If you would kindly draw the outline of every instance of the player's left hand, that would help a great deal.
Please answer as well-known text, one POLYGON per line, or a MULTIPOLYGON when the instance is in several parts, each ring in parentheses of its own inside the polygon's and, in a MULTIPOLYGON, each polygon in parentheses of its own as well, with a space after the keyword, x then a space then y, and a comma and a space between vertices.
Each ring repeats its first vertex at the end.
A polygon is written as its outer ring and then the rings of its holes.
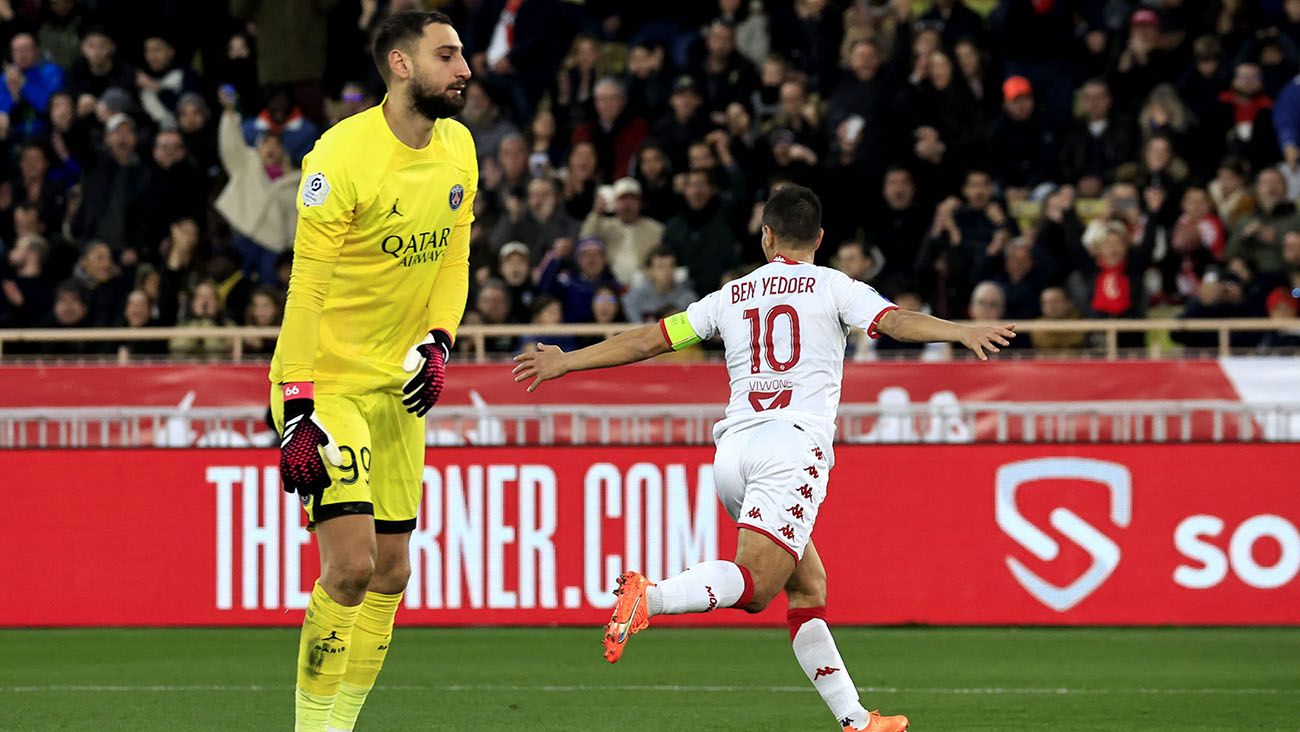
POLYGON ((419 343, 412 347, 406 356, 402 366, 405 371, 414 374, 403 388, 404 397, 403 402, 409 412, 421 418, 437 403, 445 383, 446 362, 449 356, 451 341, 450 337, 445 331, 435 330, 419 343))
POLYGON ((543 381, 558 378, 568 373, 564 363, 565 352, 558 346, 537 343, 537 350, 519 354, 513 358, 517 364, 513 370, 514 381, 518 383, 531 378, 535 380, 526 388, 529 393, 534 392, 543 381))
POLYGON ((986 353, 996 353, 1000 351, 998 345, 1005 347, 1010 346, 1010 340, 1016 336, 1014 331, 1015 323, 1004 325, 990 325, 974 324, 965 326, 966 330, 960 342, 975 353, 982 360, 988 360, 986 353))

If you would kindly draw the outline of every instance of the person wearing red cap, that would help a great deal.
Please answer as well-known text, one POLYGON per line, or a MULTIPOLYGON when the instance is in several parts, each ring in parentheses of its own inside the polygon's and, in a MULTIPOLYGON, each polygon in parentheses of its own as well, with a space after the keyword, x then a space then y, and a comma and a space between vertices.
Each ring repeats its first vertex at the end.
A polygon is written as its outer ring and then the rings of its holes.
POLYGON ((1130 18, 1129 37, 1125 48, 1118 59, 1113 86, 1116 98, 1128 107, 1125 112, 1134 112, 1155 86, 1176 76, 1175 60, 1171 53, 1163 49, 1159 16, 1152 10, 1144 8, 1136 11, 1130 18))
POLYGON ((1036 112, 1033 88, 1027 78, 1020 76, 1012 76, 1003 82, 1004 111, 994 123, 989 133, 989 148, 994 178, 1004 189, 1008 200, 1025 200, 1032 188, 1054 178, 1057 154, 1056 142, 1052 130, 1036 112))

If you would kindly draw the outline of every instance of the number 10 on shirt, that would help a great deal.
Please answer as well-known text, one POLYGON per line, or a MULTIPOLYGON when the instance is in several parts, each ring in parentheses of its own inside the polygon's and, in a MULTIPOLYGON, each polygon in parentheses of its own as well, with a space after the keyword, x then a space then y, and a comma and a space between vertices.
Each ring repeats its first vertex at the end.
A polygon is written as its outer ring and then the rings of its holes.
POLYGON ((800 356, 800 334, 798 312, 790 304, 778 304, 767 311, 765 317, 760 317, 760 309, 752 308, 743 311, 743 317, 750 322, 751 342, 751 351, 750 366, 751 373, 759 373, 761 369, 760 351, 769 368, 778 373, 786 372, 798 363, 800 356), (779 327, 789 327, 790 353, 788 359, 780 360, 776 353, 774 345, 774 331, 779 327), (786 316, 782 324, 777 321, 782 316, 786 316))

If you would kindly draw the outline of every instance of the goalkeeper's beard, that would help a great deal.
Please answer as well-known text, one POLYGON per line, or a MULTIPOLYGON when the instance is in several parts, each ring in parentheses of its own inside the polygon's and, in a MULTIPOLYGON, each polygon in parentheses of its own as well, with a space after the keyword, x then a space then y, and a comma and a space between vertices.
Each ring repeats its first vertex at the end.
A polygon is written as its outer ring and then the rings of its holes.
POLYGON ((412 80, 410 91, 411 105, 416 112, 430 120, 436 121, 440 119, 453 117, 460 113, 465 105, 466 99, 463 92, 452 97, 446 96, 446 90, 441 94, 431 91, 419 81, 412 80))

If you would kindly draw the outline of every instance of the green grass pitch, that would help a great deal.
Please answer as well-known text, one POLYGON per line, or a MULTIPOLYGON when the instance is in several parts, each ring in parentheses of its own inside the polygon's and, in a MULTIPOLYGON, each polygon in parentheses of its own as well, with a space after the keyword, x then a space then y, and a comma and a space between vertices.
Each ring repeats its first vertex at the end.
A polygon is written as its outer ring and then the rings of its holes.
MULTIPOLYGON (((910 715, 913 732, 1022 732, 1300 730, 1300 629, 1053 629, 837 628, 835 636, 868 706, 910 715)), ((432 629, 399 627, 386 667, 358 725, 358 731, 445 730, 649 731, 672 730, 837 730, 836 725, 795 664, 785 631, 778 629, 697 630, 652 628, 632 641, 622 662, 612 667, 601 660, 599 634, 595 629, 432 629)), ((253 629, 178 630, 0 630, 0 731, 167 731, 292 730, 292 689, 296 631, 253 629)))

